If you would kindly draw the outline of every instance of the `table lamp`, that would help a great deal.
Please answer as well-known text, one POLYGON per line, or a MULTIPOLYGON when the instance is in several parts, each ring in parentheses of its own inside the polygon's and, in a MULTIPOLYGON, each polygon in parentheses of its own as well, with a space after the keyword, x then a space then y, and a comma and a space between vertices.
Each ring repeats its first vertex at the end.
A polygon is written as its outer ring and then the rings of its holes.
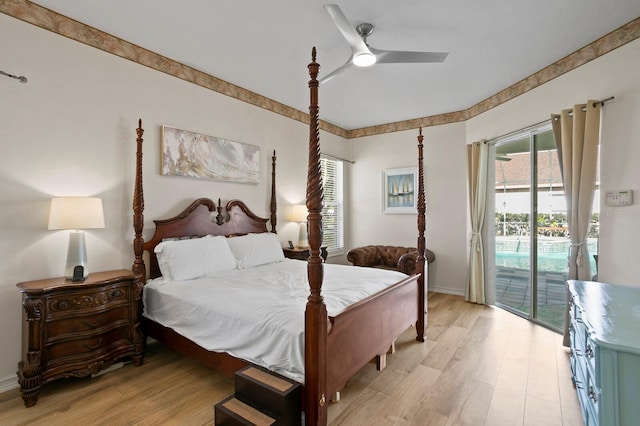
POLYGON ((88 267, 85 240, 83 229, 91 229, 104 228, 105 226, 102 202, 101 198, 75 197, 61 197, 59 198, 52 198, 48 228, 50 230, 56 230, 67 229, 72 230, 69 239, 65 277, 74 281, 84 281, 88 275, 88 267))
POLYGON ((303 205, 294 205, 290 206, 289 214, 287 215, 287 219, 290 221, 299 223, 300 225, 298 245, 296 246, 304 248, 308 247, 307 227, 306 225, 308 213, 306 205, 302 204, 303 205))

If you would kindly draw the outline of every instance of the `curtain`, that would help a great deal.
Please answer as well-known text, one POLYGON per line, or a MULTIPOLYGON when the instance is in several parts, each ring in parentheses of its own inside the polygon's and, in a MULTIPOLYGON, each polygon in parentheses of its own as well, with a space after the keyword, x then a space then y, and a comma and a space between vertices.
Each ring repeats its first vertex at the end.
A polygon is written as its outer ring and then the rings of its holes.
POLYGON ((471 223, 471 230, 468 286, 466 290, 465 299, 470 302, 481 304, 486 303, 483 243, 481 232, 483 227, 486 200, 487 182, 487 168, 488 146, 484 140, 467 145, 467 165, 469 200, 471 223))
MULTIPOLYGON (((567 218, 570 237, 569 262, 569 279, 589 280, 591 275, 589 254, 586 239, 591 215, 594 196, 600 127, 601 102, 589 100, 587 104, 576 105, 571 109, 564 110, 559 114, 552 114, 552 126, 559 159, 567 208, 567 218)), ((565 313, 563 345, 569 346, 569 335, 568 331, 569 317, 569 294, 567 289, 567 304, 565 313)))

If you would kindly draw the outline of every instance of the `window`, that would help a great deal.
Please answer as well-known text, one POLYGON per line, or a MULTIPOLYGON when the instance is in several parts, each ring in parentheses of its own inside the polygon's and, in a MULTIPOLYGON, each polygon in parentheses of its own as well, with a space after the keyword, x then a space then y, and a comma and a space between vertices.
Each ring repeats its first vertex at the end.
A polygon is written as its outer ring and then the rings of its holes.
POLYGON ((342 254, 344 246, 343 217, 343 161, 322 156, 321 161, 321 167, 324 190, 324 206, 322 211, 323 221, 323 245, 327 247, 329 254, 342 254))
MULTIPOLYGON (((493 219, 495 246, 494 254, 495 267, 492 279, 495 283, 496 301, 499 306, 558 331, 563 327, 566 308, 566 282, 569 272, 567 256, 571 243, 568 235, 567 218, 568 213, 557 151, 550 123, 548 121, 494 140, 494 173, 494 216, 486 215, 485 221, 493 219)), ((596 192, 592 209, 592 218, 587 237, 588 253, 597 256, 599 220, 599 172, 596 178, 596 192)), ((595 259, 590 259, 592 274, 597 274, 595 259)))

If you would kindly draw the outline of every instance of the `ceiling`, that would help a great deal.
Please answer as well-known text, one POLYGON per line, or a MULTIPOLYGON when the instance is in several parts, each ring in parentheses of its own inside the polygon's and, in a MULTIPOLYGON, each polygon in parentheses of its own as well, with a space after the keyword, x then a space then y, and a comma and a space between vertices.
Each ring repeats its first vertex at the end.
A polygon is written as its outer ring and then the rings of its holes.
MULTIPOLYGON (((320 86, 320 119, 349 130, 465 110, 640 16, 640 0, 616 0, 614 7, 610 1, 559 0, 503 0, 465 1, 407 0, 395 1, 345 0, 337 3, 353 25, 368 21, 376 26, 368 44, 379 49, 451 52, 443 64, 381 64, 366 68, 352 68, 320 86)), ((344 63, 350 55, 349 48, 323 7, 326 0, 219 1, 123 0, 97 1, 75 0, 36 0, 36 4, 241 87, 304 112, 308 111, 309 97, 307 87, 311 48, 316 45, 321 77, 344 63)))

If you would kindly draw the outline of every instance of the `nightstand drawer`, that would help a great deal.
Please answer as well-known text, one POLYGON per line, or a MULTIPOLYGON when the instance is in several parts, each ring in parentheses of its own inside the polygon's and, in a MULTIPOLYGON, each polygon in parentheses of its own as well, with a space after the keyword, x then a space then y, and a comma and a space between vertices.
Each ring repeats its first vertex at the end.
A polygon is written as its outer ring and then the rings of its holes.
POLYGON ((101 334, 87 338, 57 342, 47 345, 47 353, 48 365, 53 365, 60 362, 67 362, 71 357, 75 360, 81 360, 87 357, 93 357, 101 352, 106 352, 111 344, 117 343, 130 340, 129 331, 127 325, 117 328, 101 334))
POLYGON ((93 334, 100 334, 114 328, 129 324, 130 308, 129 303, 97 314, 73 317, 60 319, 46 323, 46 341, 49 343, 70 338, 76 338, 79 336, 90 336, 93 334))
POLYGON ((22 324, 23 332, 22 359, 18 364, 18 379, 25 406, 30 407, 36 404, 42 385, 66 377, 84 377, 109 367, 116 361, 128 357, 137 366, 142 364, 143 354, 143 335, 140 325, 139 315, 142 310, 142 299, 143 283, 129 270, 115 270, 89 274, 84 281, 74 282, 63 277, 24 282, 17 284, 22 294, 23 318, 22 324))
POLYGON ((61 295, 55 295, 47 298, 47 320, 51 320, 68 316, 74 316, 82 312, 94 312, 97 310, 105 310, 115 306, 129 303, 129 286, 125 284, 117 284, 106 288, 102 288, 89 292, 85 290, 61 295))

